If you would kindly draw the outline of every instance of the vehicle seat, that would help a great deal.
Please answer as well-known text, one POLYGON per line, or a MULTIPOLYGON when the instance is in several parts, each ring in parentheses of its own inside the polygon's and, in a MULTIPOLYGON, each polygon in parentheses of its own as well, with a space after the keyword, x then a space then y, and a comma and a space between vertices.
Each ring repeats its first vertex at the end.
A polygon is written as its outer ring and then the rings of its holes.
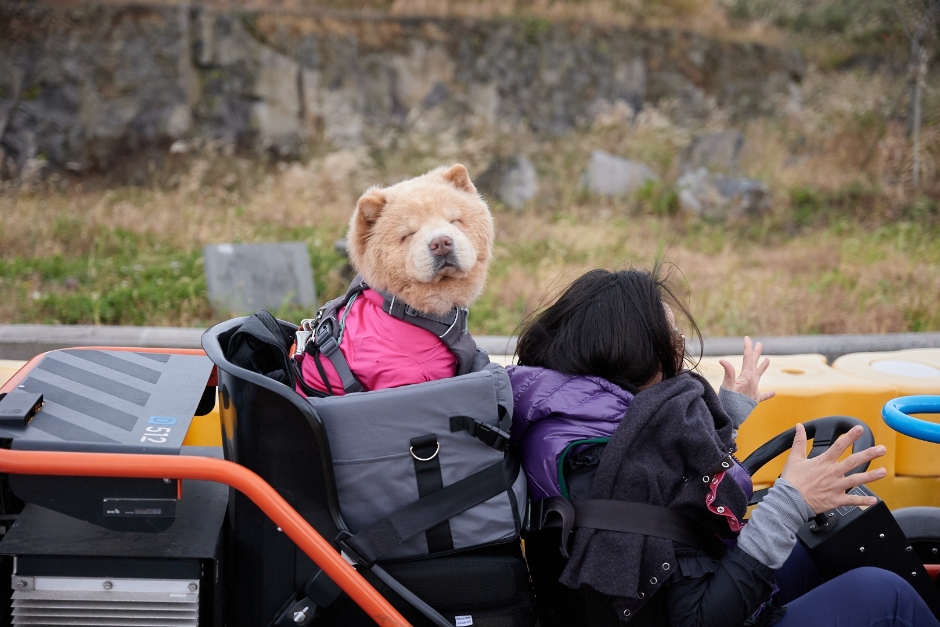
MULTIPOLYGON (((214 326, 203 335, 203 348, 217 367, 224 457, 251 469, 277 490, 325 539, 340 551, 339 536, 350 532, 341 510, 327 428, 314 406, 291 388, 263 375, 231 364, 226 357, 229 339, 246 318, 238 318, 214 326)), ((518 540, 481 548, 379 562, 382 568, 452 622, 471 613, 465 609, 471 604, 474 627, 529 627, 535 623, 532 594, 519 544, 518 540)), ((319 570, 249 499, 234 491, 230 499, 226 527, 226 608, 229 627, 271 625, 319 570)), ((373 621, 343 594, 313 621, 313 625, 371 625, 373 621)), ((367 567, 358 570, 415 625, 434 624, 375 576, 367 567)))

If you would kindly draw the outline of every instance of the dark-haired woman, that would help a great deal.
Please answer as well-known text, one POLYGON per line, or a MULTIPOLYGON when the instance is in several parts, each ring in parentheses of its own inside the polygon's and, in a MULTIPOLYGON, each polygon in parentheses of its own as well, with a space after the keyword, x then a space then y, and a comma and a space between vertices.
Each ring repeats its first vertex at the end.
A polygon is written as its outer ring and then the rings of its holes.
POLYGON ((684 370, 685 340, 676 327, 673 310, 680 312, 698 336, 694 322, 656 272, 592 270, 574 281, 559 299, 527 324, 516 347, 519 365, 510 369, 515 404, 512 437, 520 447, 533 499, 555 496, 621 500, 665 506, 695 521, 705 533, 727 539, 708 553, 659 537, 584 528, 577 530, 560 581, 566 588, 542 589, 542 596, 562 597, 577 593, 589 615, 566 615, 563 606, 554 618, 559 624, 595 626, 624 623, 675 627, 763 625, 882 626, 940 625, 908 583, 892 573, 873 568, 859 568, 816 587, 805 552, 794 550, 796 529, 816 514, 843 506, 873 505, 875 498, 846 494, 848 488, 885 476, 882 468, 845 477, 847 470, 885 454, 883 445, 837 460, 862 433, 857 426, 818 458, 805 458, 806 433, 800 424, 784 471, 746 524, 743 519, 752 488, 749 476, 733 457, 735 431, 757 403, 773 394, 758 392, 758 382, 769 362, 759 363, 761 347, 745 342, 745 359, 740 377, 727 361, 720 397, 700 375, 684 370), (779 580, 784 608, 772 601, 779 580))

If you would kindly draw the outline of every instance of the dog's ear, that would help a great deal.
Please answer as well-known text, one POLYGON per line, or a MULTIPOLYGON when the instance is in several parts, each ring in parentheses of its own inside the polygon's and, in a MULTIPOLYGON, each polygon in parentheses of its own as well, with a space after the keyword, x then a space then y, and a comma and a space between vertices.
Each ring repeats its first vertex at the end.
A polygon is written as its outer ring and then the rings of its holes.
POLYGON ((446 171, 443 175, 444 179, 448 181, 458 189, 472 193, 476 193, 476 189, 470 180, 469 174, 465 166, 461 164, 456 164, 446 171))
POLYGON ((370 225, 375 222, 384 207, 387 203, 387 199, 383 191, 377 188, 371 188, 358 200, 357 207, 357 212, 366 223, 370 225))

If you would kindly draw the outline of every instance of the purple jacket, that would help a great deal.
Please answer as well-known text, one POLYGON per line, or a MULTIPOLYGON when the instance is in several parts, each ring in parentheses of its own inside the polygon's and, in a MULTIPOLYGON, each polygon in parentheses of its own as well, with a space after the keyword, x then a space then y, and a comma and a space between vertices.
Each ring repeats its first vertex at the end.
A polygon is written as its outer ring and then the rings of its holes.
POLYGON ((569 375, 539 367, 509 366, 508 371, 513 390, 514 408, 511 433, 512 441, 520 447, 523 468, 527 476, 530 496, 535 500, 555 496, 561 496, 558 486, 558 463, 563 450, 573 441, 594 438, 608 438, 613 434, 633 399, 633 394, 600 377, 569 375))

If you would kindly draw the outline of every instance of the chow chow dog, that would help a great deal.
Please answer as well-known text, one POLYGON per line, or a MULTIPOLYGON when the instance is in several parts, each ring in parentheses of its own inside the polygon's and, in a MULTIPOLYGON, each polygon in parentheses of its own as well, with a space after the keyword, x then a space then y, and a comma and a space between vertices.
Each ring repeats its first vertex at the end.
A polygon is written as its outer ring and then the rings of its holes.
POLYGON ((456 307, 467 307, 481 294, 491 257, 494 234, 492 217, 486 204, 477 192, 465 167, 459 164, 449 168, 443 167, 386 188, 372 187, 360 198, 350 223, 347 243, 351 264, 371 287, 398 297, 418 311, 441 315, 456 307))
MULTIPOLYGON (((494 231, 492 215, 474 186, 465 167, 459 164, 440 168, 388 187, 371 187, 359 200, 351 219, 346 243, 350 260, 367 289, 337 313, 337 320, 343 319, 343 334, 339 347, 351 371, 366 391, 449 377, 467 370, 468 351, 476 349, 465 328, 465 310, 482 292, 492 254, 494 231), (444 330, 459 324, 459 347, 445 345, 443 334, 414 324, 428 319, 444 330), (406 308, 411 318, 396 317, 395 312, 406 308)), ((336 395, 342 392, 341 378, 325 359, 316 367, 305 358, 302 369, 305 381, 314 388, 336 395)))

